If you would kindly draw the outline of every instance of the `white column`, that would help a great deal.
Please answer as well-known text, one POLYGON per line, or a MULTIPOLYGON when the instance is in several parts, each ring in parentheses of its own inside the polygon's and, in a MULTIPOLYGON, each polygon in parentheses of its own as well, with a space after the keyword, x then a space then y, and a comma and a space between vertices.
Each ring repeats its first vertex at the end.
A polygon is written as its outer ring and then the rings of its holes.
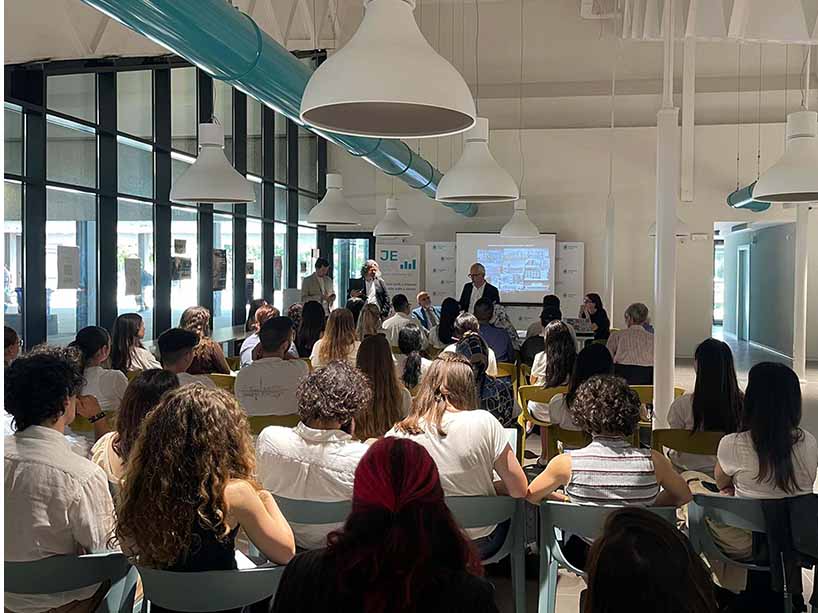
POLYGON ((612 316, 616 312, 614 303, 615 275, 615 200, 612 193, 608 195, 606 207, 606 217, 605 250, 606 254, 605 263, 605 298, 608 311, 612 316))
POLYGON ((793 369, 801 381, 806 381, 806 339, 807 317, 807 285, 809 238, 809 206, 802 204, 796 206, 795 278, 794 287, 794 319, 793 342, 793 369))

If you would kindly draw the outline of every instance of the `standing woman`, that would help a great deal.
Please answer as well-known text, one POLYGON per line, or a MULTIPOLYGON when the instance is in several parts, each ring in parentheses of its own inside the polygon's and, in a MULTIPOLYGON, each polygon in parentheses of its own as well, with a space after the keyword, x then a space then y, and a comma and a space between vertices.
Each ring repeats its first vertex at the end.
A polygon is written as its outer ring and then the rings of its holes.
POLYGON ((314 343, 310 359, 315 369, 335 360, 347 361, 350 365, 355 366, 356 357, 360 343, 356 337, 354 322, 352 313, 345 308, 333 310, 328 319, 325 332, 321 339, 314 343))
POLYGON ((394 367, 388 367, 393 363, 391 348, 385 336, 379 334, 368 337, 361 342, 357 355, 356 367, 369 378, 373 394, 373 401, 367 408, 362 410, 356 415, 354 437, 359 440, 381 437, 399 421, 408 415, 412 400, 410 393, 398 380, 394 367))
POLYGON ((167 393, 157 407, 147 415, 135 444, 128 457, 128 463, 117 506, 116 538, 133 563, 160 569, 181 572, 195 572, 236 569, 235 541, 240 526, 250 540, 272 563, 285 564, 292 558, 295 548, 293 534, 270 493, 262 489, 255 480, 255 457, 247 417, 233 396, 224 390, 188 385, 167 393))
POLYGON ((161 363, 141 344, 145 334, 144 321, 138 313, 127 313, 117 317, 115 321, 110 355, 111 367, 124 373, 136 370, 144 370, 152 368, 161 368, 161 363))
POLYGON ((531 374, 531 382, 549 388, 567 385, 569 377, 573 369, 577 354, 575 341, 568 326, 561 321, 557 320, 547 324, 543 332, 544 338, 544 350, 535 356, 531 374))
POLYGON ((454 327, 455 321, 460 312, 460 306, 457 300, 453 298, 446 298, 442 303, 441 308, 441 312, 438 325, 433 327, 430 331, 429 337, 429 341, 436 349, 443 349, 454 342, 454 327))
POLYGON ((314 344, 320 339, 324 331, 326 323, 326 316, 322 305, 316 301, 308 301, 303 305, 300 322, 295 337, 295 344, 300 358, 309 358, 312 352, 314 344))
POLYGON ((583 304, 580 309, 579 317, 585 319, 589 319, 594 333, 594 340, 602 339, 607 340, 610 335, 610 320, 603 306, 601 297, 596 293, 590 293, 585 296, 583 304))
POLYGON ((193 375, 217 373, 228 375, 231 371, 221 347, 210 338, 211 328, 211 317, 210 312, 207 308, 200 306, 186 308, 181 317, 179 327, 196 333, 199 337, 199 342, 193 351, 193 360, 187 372, 193 375))
POLYGON ((383 329, 381 323, 381 317, 379 308, 373 304, 365 304, 362 308, 357 320, 356 333, 359 340, 362 341, 368 337, 379 334, 383 334, 383 329))

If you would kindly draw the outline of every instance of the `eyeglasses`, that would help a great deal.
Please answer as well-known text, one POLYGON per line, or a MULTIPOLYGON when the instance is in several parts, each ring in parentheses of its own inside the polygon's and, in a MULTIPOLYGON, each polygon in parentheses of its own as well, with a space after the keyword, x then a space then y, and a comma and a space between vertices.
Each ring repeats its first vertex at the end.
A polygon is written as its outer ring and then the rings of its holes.
POLYGON ((485 273, 472 273, 468 274, 468 277, 472 279, 478 277, 484 277, 485 275, 485 273))

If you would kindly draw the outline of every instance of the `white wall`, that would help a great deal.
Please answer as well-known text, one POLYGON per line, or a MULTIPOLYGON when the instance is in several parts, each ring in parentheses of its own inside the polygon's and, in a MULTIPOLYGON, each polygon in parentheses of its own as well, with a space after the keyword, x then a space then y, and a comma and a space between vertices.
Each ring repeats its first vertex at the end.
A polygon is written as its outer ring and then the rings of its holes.
MULTIPOLYGON (((524 195, 528 201, 529 215, 542 231, 556 232, 558 239, 585 242, 585 291, 602 291, 604 278, 604 208, 607 194, 610 133, 605 129, 559 129, 555 130, 524 130, 522 136, 525 170, 524 195)), ((686 242, 678 248, 677 325, 677 355, 691 357, 698 342, 710 335, 712 314, 713 224, 717 221, 747 221, 778 220, 794 221, 795 213, 776 205, 760 215, 728 208, 724 199, 736 186, 737 127, 728 125, 696 127, 695 201, 678 205, 679 216, 688 223, 692 232, 707 234, 707 240, 686 242)), ((618 128, 615 140, 615 196, 617 204, 616 294, 614 308, 608 309, 615 325, 621 325, 625 307, 634 300, 653 304, 653 239, 648 238, 648 229, 655 219, 655 128, 618 128)), ((401 181, 394 181, 403 216, 416 233, 407 243, 422 245, 426 240, 453 240, 455 232, 498 231, 511 214, 511 205, 482 205, 476 218, 464 218, 407 187, 401 181)), ((367 164, 330 145, 330 168, 342 171, 347 199, 364 215, 372 227, 385 208, 385 198, 392 190, 393 181, 367 164)), ((810 244, 808 357, 818 357, 818 213, 812 213, 810 244)), ((503 130, 491 132, 491 148, 497 160, 519 180, 520 166, 518 130, 503 130)), ((420 141, 422 154, 444 172, 460 155, 461 137, 420 141)), ((757 177, 757 126, 741 127, 740 185, 744 186, 757 177)), ((762 125, 762 170, 778 159, 784 148, 783 124, 762 125)))

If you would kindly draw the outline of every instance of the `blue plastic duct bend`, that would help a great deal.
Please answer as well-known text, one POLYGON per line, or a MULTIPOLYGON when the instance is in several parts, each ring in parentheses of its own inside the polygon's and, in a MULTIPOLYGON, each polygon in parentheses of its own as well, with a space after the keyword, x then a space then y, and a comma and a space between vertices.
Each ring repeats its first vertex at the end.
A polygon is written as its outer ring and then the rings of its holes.
MULTIPOLYGON (((226 82, 251 95, 300 124, 299 116, 301 99, 312 71, 258 27, 250 17, 231 6, 227 0, 82 0, 138 33, 145 36, 195 64, 215 78, 226 82)), ((355 137, 312 129, 316 134, 347 149, 352 155, 363 158, 387 174, 398 178, 432 198, 443 175, 429 162, 414 152, 403 141, 355 137)), ((442 203, 464 216, 473 217, 477 211, 476 204, 454 204, 442 203)))
POLYGON ((770 208, 770 203, 754 200, 753 193, 756 183, 754 182, 744 188, 740 188, 728 195, 727 200, 727 204, 734 208, 741 208, 750 210, 754 212, 761 212, 770 208))

